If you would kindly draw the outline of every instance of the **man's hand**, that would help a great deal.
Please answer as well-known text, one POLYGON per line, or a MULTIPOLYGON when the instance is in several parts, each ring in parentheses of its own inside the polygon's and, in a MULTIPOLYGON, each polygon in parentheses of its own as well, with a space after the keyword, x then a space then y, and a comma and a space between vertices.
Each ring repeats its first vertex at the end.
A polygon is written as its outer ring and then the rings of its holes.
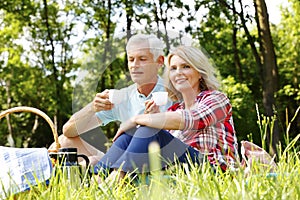
POLYGON ((122 134, 126 131, 132 128, 137 126, 136 122, 135 121, 135 117, 134 117, 130 119, 125 122, 121 123, 121 124, 117 132, 112 140, 113 142, 122 134))
POLYGON ((93 108, 94 112, 97 112, 105 110, 111 110, 113 108, 114 104, 112 104, 109 100, 109 90, 104 90, 103 92, 99 93, 97 93, 93 101, 93 108))

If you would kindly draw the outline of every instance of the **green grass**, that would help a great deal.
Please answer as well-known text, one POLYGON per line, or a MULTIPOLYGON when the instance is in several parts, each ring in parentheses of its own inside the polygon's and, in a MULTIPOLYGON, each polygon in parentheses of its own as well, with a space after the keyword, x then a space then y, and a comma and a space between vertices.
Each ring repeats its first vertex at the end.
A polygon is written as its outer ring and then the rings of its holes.
POLYGON ((49 187, 43 184, 33 187, 32 190, 15 195, 10 196, 8 199, 93 199, 154 199, 222 199, 300 199, 300 169, 299 154, 290 152, 288 162, 281 160, 278 164, 277 177, 269 177, 269 173, 252 174, 245 178, 242 170, 238 172, 221 174, 217 175, 212 172, 209 166, 203 166, 202 168, 195 166, 190 169, 179 167, 178 165, 162 174, 162 173, 153 174, 149 179, 144 181, 142 176, 140 183, 130 182, 129 178, 124 179, 122 183, 114 184, 112 186, 102 185, 99 189, 98 184, 93 183, 88 187, 73 188, 70 184, 67 179, 55 181, 56 177, 52 177, 49 187))
MULTIPOLYGON (((299 149, 296 144, 300 137, 300 133, 296 138, 288 143, 285 149, 279 148, 279 160, 277 163, 276 176, 273 176, 266 167, 262 167, 259 163, 253 163, 253 167, 249 175, 245 176, 243 168, 235 172, 217 173, 212 172, 211 167, 207 165, 199 166, 194 166, 190 167, 175 165, 166 171, 156 171, 148 176, 139 176, 139 182, 133 180, 128 176, 119 183, 111 182, 106 185, 102 184, 100 188, 94 181, 87 187, 82 186, 77 188, 72 186, 68 179, 58 177, 58 175, 52 177, 48 186, 42 184, 35 186, 29 191, 10 196, 8 199, 43 199, 47 200, 52 199, 97 199, 102 200, 109 199, 116 199, 129 200, 134 199, 143 200, 154 199, 152 200, 185 199, 193 200, 200 199, 220 199, 225 200, 256 199, 300 199, 300 162, 299 149)), ((265 128, 260 129, 265 131, 265 128)))

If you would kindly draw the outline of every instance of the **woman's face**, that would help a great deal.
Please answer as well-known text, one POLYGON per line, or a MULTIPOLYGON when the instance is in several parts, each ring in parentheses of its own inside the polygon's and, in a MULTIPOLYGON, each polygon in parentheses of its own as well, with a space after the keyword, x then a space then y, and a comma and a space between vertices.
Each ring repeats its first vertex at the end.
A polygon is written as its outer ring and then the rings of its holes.
POLYGON ((200 91, 199 84, 199 80, 201 77, 199 72, 197 71, 184 60, 180 57, 176 55, 173 55, 170 60, 169 72, 169 77, 175 89, 182 93, 189 92, 191 92, 191 89, 197 93, 197 95, 200 91))

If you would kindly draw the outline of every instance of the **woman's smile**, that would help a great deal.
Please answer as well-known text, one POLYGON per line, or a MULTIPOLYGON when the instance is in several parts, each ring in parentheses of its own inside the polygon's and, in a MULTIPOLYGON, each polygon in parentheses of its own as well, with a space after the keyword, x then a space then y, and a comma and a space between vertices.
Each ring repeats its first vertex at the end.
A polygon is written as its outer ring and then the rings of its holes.
POLYGON ((185 82, 186 80, 187 82, 187 78, 175 78, 175 83, 177 84, 181 84, 185 82))
POLYGON ((188 90, 194 90, 196 93, 200 91, 199 88, 199 80, 201 76, 200 75, 198 71, 197 71, 192 67, 184 60, 180 57, 176 55, 173 55, 170 61, 170 74, 169 72, 170 79, 174 86, 176 90, 180 91, 181 92, 188 90))

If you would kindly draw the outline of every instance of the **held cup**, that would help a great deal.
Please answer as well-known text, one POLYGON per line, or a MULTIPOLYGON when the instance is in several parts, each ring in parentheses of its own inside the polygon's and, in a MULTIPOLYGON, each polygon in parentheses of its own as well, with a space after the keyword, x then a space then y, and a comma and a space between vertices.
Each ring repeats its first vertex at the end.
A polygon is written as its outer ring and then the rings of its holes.
POLYGON ((152 98, 154 101, 156 105, 161 106, 167 104, 168 98, 168 92, 155 92, 153 93, 152 94, 152 98))
POLYGON ((109 92, 109 101, 114 104, 118 104, 122 102, 122 100, 123 102, 126 96, 124 90, 110 89, 109 92))

